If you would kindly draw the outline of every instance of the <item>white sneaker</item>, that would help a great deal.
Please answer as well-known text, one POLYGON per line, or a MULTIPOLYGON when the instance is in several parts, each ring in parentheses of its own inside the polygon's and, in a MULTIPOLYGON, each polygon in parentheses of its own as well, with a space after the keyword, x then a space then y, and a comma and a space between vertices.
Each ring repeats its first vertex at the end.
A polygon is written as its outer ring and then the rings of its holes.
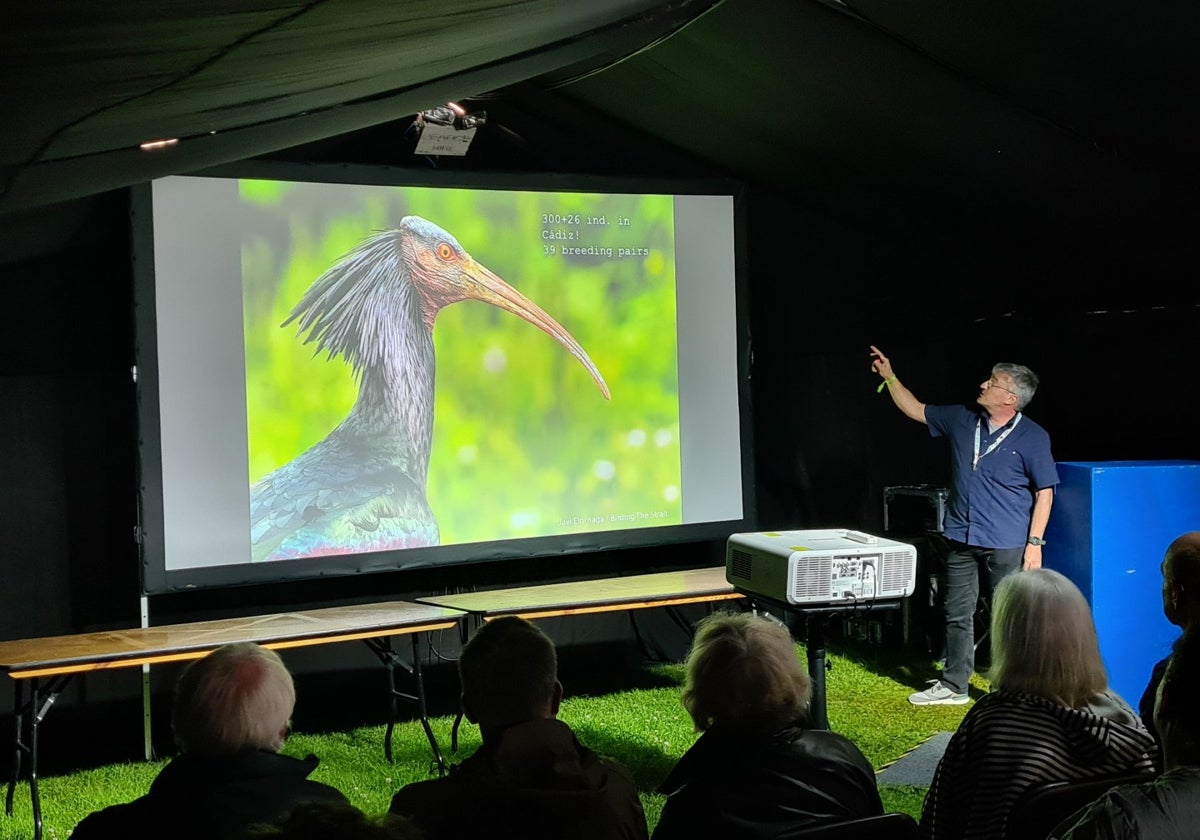
POLYGON ((969 702, 969 695, 965 693, 956 693, 948 687, 943 685, 939 680, 930 680, 931 686, 925 690, 911 694, 908 699, 913 705, 963 705, 969 702))

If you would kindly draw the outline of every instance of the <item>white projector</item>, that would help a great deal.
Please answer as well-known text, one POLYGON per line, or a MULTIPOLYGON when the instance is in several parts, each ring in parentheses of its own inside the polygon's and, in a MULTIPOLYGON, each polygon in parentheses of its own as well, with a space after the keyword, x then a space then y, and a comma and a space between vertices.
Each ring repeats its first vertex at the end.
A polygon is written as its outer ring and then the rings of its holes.
POLYGON ((866 605, 874 601, 909 597, 915 589, 917 554, 915 546, 844 528, 732 534, 728 539, 726 578, 736 589, 782 603, 797 605, 866 605))

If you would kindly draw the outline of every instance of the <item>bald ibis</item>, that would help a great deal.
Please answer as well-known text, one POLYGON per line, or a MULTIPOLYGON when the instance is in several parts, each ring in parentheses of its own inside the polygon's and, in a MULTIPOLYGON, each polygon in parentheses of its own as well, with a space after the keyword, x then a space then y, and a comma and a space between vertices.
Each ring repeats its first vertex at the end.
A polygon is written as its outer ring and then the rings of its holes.
POLYGON ((298 333, 331 358, 340 354, 350 365, 358 386, 357 400, 345 418, 322 441, 251 485, 252 560, 259 561, 439 545, 439 525, 425 495, 433 425, 435 354, 432 333, 438 312, 447 305, 466 300, 481 300, 517 315, 549 334, 581 362, 608 400, 610 391, 596 366, 572 335, 547 313, 469 255, 451 234, 422 217, 406 216, 396 229, 374 234, 314 281, 282 325, 298 321, 298 333))

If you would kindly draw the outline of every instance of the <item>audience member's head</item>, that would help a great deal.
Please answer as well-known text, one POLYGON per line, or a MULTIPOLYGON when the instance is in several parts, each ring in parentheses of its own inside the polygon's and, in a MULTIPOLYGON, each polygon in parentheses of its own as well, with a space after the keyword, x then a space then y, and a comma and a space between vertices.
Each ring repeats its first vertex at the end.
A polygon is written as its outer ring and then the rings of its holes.
POLYGON ((998 586, 994 595, 991 628, 992 667, 988 676, 994 689, 1039 695, 1070 708, 1082 708, 1089 698, 1107 689, 1107 675, 1101 658, 1098 639, 1089 605, 1079 589, 1063 575, 1050 569, 1040 568, 1009 575, 998 586))
POLYGON ((172 724, 176 740, 182 751, 208 755, 227 755, 247 750, 279 751, 286 736, 295 701, 295 693, 292 677, 277 653, 253 643, 237 643, 222 647, 188 665, 177 684, 173 707, 172 724))
POLYGON ((316 801, 299 803, 280 824, 265 824, 252 827, 247 834, 248 840, 420 840, 422 835, 409 819, 388 813, 376 818, 370 817, 349 802, 316 801))
POLYGON ((813 684, 798 657, 795 644, 787 628, 774 619, 752 613, 717 612, 704 617, 698 622, 693 643, 685 663, 686 679, 681 700, 699 732, 715 726, 732 729, 765 730, 793 722, 807 712, 813 684))
POLYGON ((1153 721, 1161 739, 1165 769, 1169 770, 1183 766, 1200 766, 1200 627, 1191 627, 1177 640, 1158 689, 1153 721))
POLYGON ((1183 628, 1200 625, 1200 531, 1192 531, 1177 537, 1167 549, 1161 567, 1163 582, 1163 611, 1168 620, 1183 628))
POLYGON ((556 717, 563 690, 557 678, 557 657, 554 644, 542 630, 527 620, 512 615, 489 620, 472 636, 461 652, 459 663, 463 710, 468 720, 478 724, 485 738, 489 732, 517 723, 556 717))

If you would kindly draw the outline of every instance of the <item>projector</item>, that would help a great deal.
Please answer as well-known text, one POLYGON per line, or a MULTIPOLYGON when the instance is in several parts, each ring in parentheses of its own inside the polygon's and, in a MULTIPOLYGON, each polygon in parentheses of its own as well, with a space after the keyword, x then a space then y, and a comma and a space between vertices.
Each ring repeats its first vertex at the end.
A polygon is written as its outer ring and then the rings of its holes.
POLYGON ((821 529, 732 534, 728 539, 726 578, 736 589, 781 603, 803 606, 830 605, 867 605, 873 601, 906 598, 915 590, 917 552, 914 546, 857 531, 842 529, 821 529))

